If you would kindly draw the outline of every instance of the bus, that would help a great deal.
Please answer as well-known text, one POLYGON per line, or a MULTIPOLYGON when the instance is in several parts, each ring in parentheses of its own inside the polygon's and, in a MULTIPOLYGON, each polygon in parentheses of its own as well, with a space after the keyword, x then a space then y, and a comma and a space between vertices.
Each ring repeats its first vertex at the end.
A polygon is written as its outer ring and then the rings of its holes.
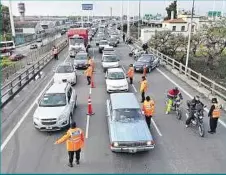
POLYGON ((11 53, 14 49, 15 51, 15 45, 14 41, 1 41, 0 44, 0 53, 3 54, 11 53))

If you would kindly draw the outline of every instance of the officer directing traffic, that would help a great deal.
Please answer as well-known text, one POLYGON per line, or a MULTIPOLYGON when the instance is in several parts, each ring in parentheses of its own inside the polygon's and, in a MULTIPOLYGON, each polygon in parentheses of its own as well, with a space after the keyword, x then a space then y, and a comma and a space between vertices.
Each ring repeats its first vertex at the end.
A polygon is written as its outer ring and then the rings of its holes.
POLYGON ((73 164, 74 154, 76 154, 76 163, 79 164, 80 156, 81 149, 84 147, 84 136, 83 131, 79 128, 76 127, 76 123, 74 122, 72 122, 70 128, 64 136, 55 142, 55 144, 60 144, 65 142, 66 140, 66 147, 68 152, 69 158, 69 162, 68 166, 71 167, 73 167, 73 164))
POLYGON ((149 130, 150 129, 151 119, 154 113, 155 108, 155 104, 154 101, 149 97, 151 96, 147 96, 145 101, 144 101, 142 110, 143 110, 146 120, 149 130))
POLYGON ((127 76, 128 76, 130 80, 130 84, 133 84, 134 70, 133 66, 134 65, 130 64, 127 74, 127 76))
POLYGON ((142 104, 145 100, 145 92, 146 92, 148 88, 148 84, 145 76, 142 76, 142 81, 140 83, 140 88, 141 98, 142 98, 141 102, 142 104))

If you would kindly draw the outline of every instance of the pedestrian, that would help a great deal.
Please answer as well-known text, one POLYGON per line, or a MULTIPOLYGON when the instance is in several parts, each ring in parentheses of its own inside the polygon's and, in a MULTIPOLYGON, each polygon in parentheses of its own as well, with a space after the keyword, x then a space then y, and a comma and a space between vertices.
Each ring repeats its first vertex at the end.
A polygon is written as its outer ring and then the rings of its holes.
POLYGON ((88 66, 88 67, 86 71, 85 70, 85 74, 87 77, 88 85, 92 84, 91 83, 91 79, 93 72, 92 67, 89 63, 88 66))
POLYGON ((56 141, 55 144, 60 144, 65 142, 66 140, 66 146, 68 153, 69 157, 69 161, 68 165, 69 167, 73 167, 73 163, 74 155, 75 154, 76 159, 76 163, 79 164, 80 158, 81 149, 84 147, 84 136, 83 132, 79 127, 78 129, 75 122, 72 122, 70 128, 65 135, 56 141))
POLYGON ((148 44, 146 43, 145 42, 142 46, 143 50, 146 52, 148 51, 146 51, 148 48, 148 44))
POLYGON ((145 100, 145 92, 147 91, 148 85, 147 81, 145 76, 142 76, 142 81, 140 83, 140 88, 141 98, 142 98, 141 102, 142 104, 145 100))
POLYGON ((145 101, 144 101, 142 110, 143 110, 146 120, 146 122, 148 126, 149 130, 150 129, 151 119, 154 113, 155 108, 155 104, 154 101, 149 97, 151 96, 147 96, 145 101))
POLYGON ((125 34, 123 32, 123 42, 125 42, 125 34))
POLYGON ((208 133, 212 134, 216 133, 216 130, 219 117, 220 119, 221 114, 220 109, 221 111, 222 106, 218 104, 217 98, 212 98, 212 105, 209 111, 208 115, 210 118, 209 123, 210 127, 210 131, 209 129, 208 133))
POLYGON ((53 46, 52 53, 53 51, 54 59, 58 60, 58 50, 56 46, 53 46))
POLYGON ((128 76, 130 80, 130 84, 133 84, 134 70, 133 64, 130 64, 129 69, 127 73, 127 77, 128 76))

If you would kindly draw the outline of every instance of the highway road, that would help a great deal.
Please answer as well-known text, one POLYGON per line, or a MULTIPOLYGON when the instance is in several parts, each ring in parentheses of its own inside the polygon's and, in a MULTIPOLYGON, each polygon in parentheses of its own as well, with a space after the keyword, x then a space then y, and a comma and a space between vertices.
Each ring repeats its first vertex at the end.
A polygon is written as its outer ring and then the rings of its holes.
MULTIPOLYGON (((204 138, 199 137, 197 130, 185 127, 185 112, 181 121, 177 120, 174 114, 165 115, 164 111, 165 107, 166 93, 168 89, 175 87, 175 83, 181 87, 184 98, 183 108, 186 109, 185 102, 190 99, 189 95, 196 95, 197 92, 165 69, 160 67, 147 75, 149 86, 148 94, 153 97, 156 103, 156 114, 153 118, 151 129, 156 145, 152 151, 134 154, 120 153, 112 153, 110 147, 106 116, 106 101, 109 96, 106 92, 104 73, 101 68, 101 57, 96 46, 92 45, 92 49, 90 49, 90 54, 94 56, 96 64, 96 71, 94 75, 94 80, 96 88, 92 88, 92 103, 95 114, 88 121, 86 115, 89 90, 90 90, 82 71, 78 71, 78 83, 74 87, 78 95, 78 106, 74 113, 73 118, 79 127, 83 129, 87 137, 85 141, 85 146, 82 152, 80 166, 76 165, 72 168, 67 166, 68 160, 68 156, 64 144, 60 145, 54 145, 54 142, 65 133, 65 131, 55 132, 40 132, 33 127, 32 120, 32 116, 37 106, 35 102, 39 97, 39 95, 49 83, 52 79, 54 67, 64 61, 69 62, 73 60, 68 57, 67 48, 61 53, 58 61, 53 60, 42 72, 42 76, 22 90, 2 111, 2 143, 1 147, 2 155, 2 163, 1 165, 2 173, 107 173, 226 173, 226 141, 225 137, 226 129, 222 124, 218 126, 217 133, 213 135, 206 133, 204 138)), ((121 64, 127 71, 129 64, 133 63, 132 58, 128 56, 129 48, 127 45, 121 43, 116 49, 121 58, 121 64)), ((140 102, 139 83, 142 74, 136 73, 135 75, 134 86, 130 86, 130 92, 134 92, 140 102)), ((208 117, 205 117, 205 129, 208 130, 208 117)), ((125 104, 129 102, 125 98, 125 104)), ((204 98, 204 103, 208 104, 204 98)))

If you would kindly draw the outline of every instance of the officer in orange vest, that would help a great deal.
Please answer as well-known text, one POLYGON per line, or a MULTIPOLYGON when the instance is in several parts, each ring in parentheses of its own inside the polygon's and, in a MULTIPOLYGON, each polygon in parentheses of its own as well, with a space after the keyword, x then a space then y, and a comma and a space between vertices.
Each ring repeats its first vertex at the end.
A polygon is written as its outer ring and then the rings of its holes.
POLYGON ((150 129, 151 119, 154 113, 155 108, 155 104, 154 101, 149 97, 151 96, 147 96, 145 101, 144 101, 142 109, 144 113, 146 119, 146 123, 147 123, 149 129, 150 129))
POLYGON ((130 64, 129 69, 127 73, 127 77, 128 76, 130 80, 130 84, 133 84, 134 70, 133 66, 134 65, 130 64))
POLYGON ((86 71, 85 70, 85 74, 87 77, 88 85, 92 84, 91 83, 91 79, 93 72, 92 67, 89 63, 88 66, 88 67, 86 71))
POLYGON ((142 76, 142 81, 139 83, 141 83, 140 86, 140 91, 142 99, 141 102, 142 104, 145 100, 145 92, 146 92, 148 88, 148 84, 145 76, 142 76))
POLYGON ((218 104, 217 98, 213 98, 212 101, 212 105, 209 111, 208 115, 210 118, 209 122, 210 126, 210 131, 209 129, 208 133, 212 134, 216 133, 216 131, 218 120, 219 119, 221 115, 221 111, 220 111, 222 107, 222 106, 218 104))
POLYGON ((84 147, 84 136, 83 131, 79 128, 76 127, 76 123, 74 122, 72 122, 70 128, 64 136, 55 142, 55 144, 60 144, 65 142, 66 140, 66 147, 68 152, 69 158, 69 162, 68 166, 71 167, 73 167, 73 164, 74 154, 76 154, 76 163, 79 164, 80 156, 81 149, 84 147))
POLYGON ((89 55, 88 60, 88 64, 91 65, 93 72, 94 70, 94 61, 93 60, 89 55))

